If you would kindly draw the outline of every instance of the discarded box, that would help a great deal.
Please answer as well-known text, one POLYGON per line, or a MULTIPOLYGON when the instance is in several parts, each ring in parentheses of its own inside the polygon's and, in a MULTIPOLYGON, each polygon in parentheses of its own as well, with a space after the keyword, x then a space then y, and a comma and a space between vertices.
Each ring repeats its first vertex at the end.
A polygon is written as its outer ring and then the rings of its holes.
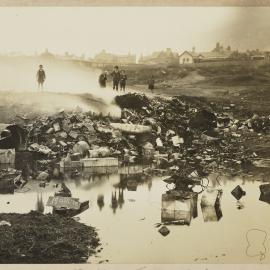
POLYGON ((0 149, 0 164, 14 164, 15 162, 15 149, 0 149))
POLYGON ((238 200, 240 200, 245 194, 246 196, 246 193, 239 185, 237 186, 232 190, 231 194, 238 200))
POLYGON ((82 163, 84 167, 101 167, 114 166, 118 166, 119 164, 118 158, 108 157, 104 157, 106 158, 86 158, 81 160, 82 163))
POLYGON ((188 192, 180 192, 177 194, 162 194, 162 202, 161 221, 164 222, 168 222, 177 221, 182 224, 190 225, 191 221, 192 218, 197 216, 197 199, 195 195, 194 197, 195 194, 188 192))

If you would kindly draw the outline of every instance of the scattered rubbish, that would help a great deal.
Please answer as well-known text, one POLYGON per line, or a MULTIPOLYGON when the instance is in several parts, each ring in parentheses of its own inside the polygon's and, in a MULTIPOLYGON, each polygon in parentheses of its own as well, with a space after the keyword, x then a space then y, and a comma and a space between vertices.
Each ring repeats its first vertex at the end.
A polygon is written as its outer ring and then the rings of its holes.
POLYGON ((232 190, 231 194, 238 200, 240 200, 242 197, 246 195, 246 193, 239 185, 237 186, 232 190))
POLYGON ((170 232, 170 230, 165 226, 163 226, 158 230, 161 235, 163 236, 167 236, 170 232))

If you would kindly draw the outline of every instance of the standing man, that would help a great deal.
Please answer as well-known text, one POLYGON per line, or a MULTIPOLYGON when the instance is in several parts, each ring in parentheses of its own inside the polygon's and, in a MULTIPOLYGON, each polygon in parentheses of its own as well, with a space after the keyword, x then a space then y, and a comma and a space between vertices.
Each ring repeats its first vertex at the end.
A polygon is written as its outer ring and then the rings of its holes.
POLYGON ((118 66, 115 66, 113 72, 112 71, 111 75, 113 78, 113 89, 116 89, 117 92, 118 90, 120 79, 120 74, 118 66))
POLYGON ((120 82, 120 92, 122 89, 125 93, 125 89, 127 77, 124 70, 121 71, 120 82))
POLYGON ((155 81, 154 78, 153 74, 150 79, 148 81, 148 89, 151 90, 152 94, 153 93, 155 81))
POLYGON ((37 72, 36 76, 38 84, 38 90, 43 90, 43 84, 46 78, 46 75, 42 65, 39 65, 39 70, 37 72))

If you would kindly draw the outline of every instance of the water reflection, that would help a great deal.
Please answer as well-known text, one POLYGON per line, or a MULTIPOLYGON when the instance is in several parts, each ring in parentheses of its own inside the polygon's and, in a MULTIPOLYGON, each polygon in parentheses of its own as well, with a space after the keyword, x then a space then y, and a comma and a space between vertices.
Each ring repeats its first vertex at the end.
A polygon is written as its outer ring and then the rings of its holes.
POLYGON ((98 205, 100 211, 101 211, 105 204, 104 201, 104 195, 98 195, 97 201, 97 205, 98 205))
POLYGON ((118 194, 118 204, 120 209, 121 209, 125 201, 124 200, 124 193, 123 189, 120 189, 119 187, 118 194))
MULTIPOLYGON (((203 181, 204 186, 209 186, 200 194, 201 187, 197 192, 186 190, 175 194, 168 191, 166 184, 159 176, 146 176, 140 171, 124 169, 117 172, 100 169, 98 175, 88 170, 81 171, 79 177, 71 177, 70 172, 64 172, 64 181, 74 197, 81 201, 90 200, 90 210, 80 213, 80 222, 97 227, 104 248, 96 260, 109 259, 111 263, 174 263, 193 262, 196 257, 208 256, 208 262, 216 263, 214 255, 226 253, 224 257, 219 257, 220 262, 243 262, 246 258, 242 248, 246 243, 244 235, 248 227, 269 227, 269 211, 270 195, 266 192, 262 193, 259 187, 263 182, 256 181, 264 179, 259 175, 229 176, 224 174, 220 175, 214 174, 208 176, 209 182, 203 181), (237 185, 241 185, 247 194, 240 200, 246 207, 240 211, 236 208, 236 200, 230 193, 237 185), (160 237, 154 224, 164 222, 171 232, 166 239, 160 237), (222 198, 216 199, 216 193, 211 194, 210 189, 223 189, 222 198), (136 192, 127 187, 132 185, 127 181, 136 182, 136 192), (185 243, 185 249, 181 249, 181 257, 178 248, 172 250, 172 246, 180 247, 185 243), (189 224, 189 226, 169 226, 179 220, 178 224, 189 224), (198 250, 193 247, 199 247, 206 243, 203 249, 198 250), (211 237, 209 237, 209 230, 211 226, 211 237), (213 253, 213 258, 207 255, 213 253), (131 241, 137 244, 130 245, 131 241), (221 231, 226 227, 225 232, 221 231)), ((15 212, 26 213, 32 210, 48 213, 52 211, 51 207, 46 206, 49 197, 53 195, 60 188, 59 179, 54 179, 43 188, 39 188, 39 181, 29 180, 25 187, 26 192, 22 194, 17 193, 0 195, 0 212, 15 212)), ((90 257, 89 261, 95 260, 90 257)))
POLYGON ((118 201, 116 191, 114 191, 113 193, 112 191, 111 203, 111 207, 113 211, 114 215, 116 212, 117 207, 118 209, 118 201))
POLYGON ((35 210, 40 213, 44 213, 45 208, 44 206, 43 197, 42 199, 42 194, 37 194, 37 195, 36 209, 35 210))

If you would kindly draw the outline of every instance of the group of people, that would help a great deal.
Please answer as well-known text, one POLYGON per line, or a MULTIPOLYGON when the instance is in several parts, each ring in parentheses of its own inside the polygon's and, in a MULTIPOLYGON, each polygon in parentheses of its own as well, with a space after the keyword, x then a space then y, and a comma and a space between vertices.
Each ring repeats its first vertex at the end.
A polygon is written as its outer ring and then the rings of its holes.
MULTIPOLYGON (((112 72, 111 73, 113 84, 113 89, 117 91, 118 91, 120 85, 120 91, 124 91, 125 93, 126 86, 127 76, 124 69, 120 71, 118 66, 115 66, 112 72)), ((42 65, 39 65, 39 69, 37 72, 36 76, 38 84, 38 90, 43 90, 43 86, 44 82, 46 79, 46 75, 42 65)), ((109 72, 105 71, 100 74, 99 79, 99 83, 100 87, 104 88, 106 87, 107 79, 107 75, 108 73, 109 72)), ((155 81, 153 75, 152 75, 150 79, 148 81, 148 89, 152 91, 153 93, 155 81)))
MULTIPOLYGON (((118 66, 115 66, 113 70, 110 75, 112 76, 113 87, 113 91, 114 90, 118 91, 120 84, 120 91, 124 91, 125 93, 126 86, 127 76, 124 70, 122 70, 120 71, 118 66)), ((99 77, 99 84, 101 88, 105 88, 106 87, 108 71, 105 71, 101 73, 99 77)), ((153 92, 155 83, 153 75, 152 75, 150 79, 148 81, 148 89, 152 91, 150 92, 153 92)))
MULTIPOLYGON (((122 70, 120 71, 118 66, 115 66, 113 71, 111 73, 113 84, 113 89, 117 91, 118 91, 120 84, 120 91, 125 91, 126 85, 127 77, 124 70, 122 70)), ((106 87, 107 77, 108 72, 107 71, 103 71, 99 77, 99 81, 100 87, 104 88, 106 87)))

